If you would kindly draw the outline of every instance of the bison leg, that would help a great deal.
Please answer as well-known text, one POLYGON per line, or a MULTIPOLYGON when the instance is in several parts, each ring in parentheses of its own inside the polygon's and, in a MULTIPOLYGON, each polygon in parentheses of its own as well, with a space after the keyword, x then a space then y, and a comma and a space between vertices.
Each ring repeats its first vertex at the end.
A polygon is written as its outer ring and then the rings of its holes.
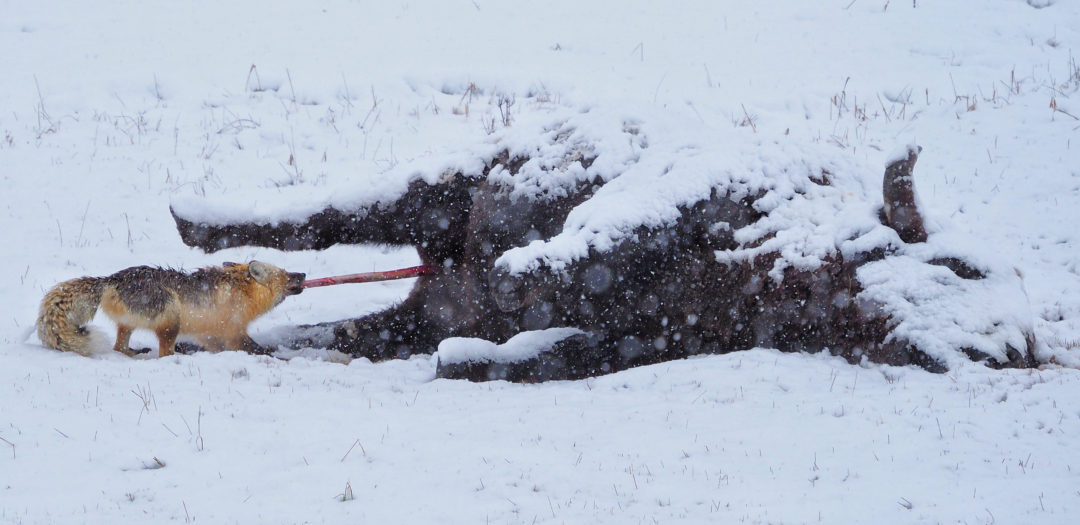
POLYGON ((286 250, 324 249, 335 244, 363 244, 372 243, 396 246, 415 246, 425 264, 443 264, 446 260, 460 257, 471 201, 470 189, 477 185, 477 179, 458 175, 448 181, 432 185, 420 180, 410 184, 405 194, 390 203, 379 202, 369 207, 345 211, 329 207, 298 222, 259 223, 247 222, 224 224, 203 220, 195 214, 183 209, 170 209, 184 244, 210 252, 241 246, 260 246, 286 250))

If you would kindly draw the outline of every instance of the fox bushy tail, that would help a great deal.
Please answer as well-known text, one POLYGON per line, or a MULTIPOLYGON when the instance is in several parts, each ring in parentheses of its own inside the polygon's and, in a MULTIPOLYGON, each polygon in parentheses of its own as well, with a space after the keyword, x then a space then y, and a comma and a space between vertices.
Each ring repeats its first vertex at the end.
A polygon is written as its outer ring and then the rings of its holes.
POLYGON ((45 346, 64 351, 71 351, 88 356, 92 347, 92 332, 85 326, 92 320, 101 301, 106 279, 93 277, 83 277, 60 283, 52 288, 43 298, 36 323, 38 336, 45 346))

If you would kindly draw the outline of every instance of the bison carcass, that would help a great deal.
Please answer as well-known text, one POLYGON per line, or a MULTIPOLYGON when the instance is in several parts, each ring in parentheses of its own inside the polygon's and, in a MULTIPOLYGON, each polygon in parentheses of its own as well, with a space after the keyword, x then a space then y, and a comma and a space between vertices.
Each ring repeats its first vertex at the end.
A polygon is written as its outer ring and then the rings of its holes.
MULTIPOLYGON (((349 199, 328 200, 308 214, 252 217, 216 211, 236 205, 177 200, 172 211, 184 243, 209 251, 248 244, 288 250, 325 248, 338 243, 372 243, 415 247, 423 264, 441 267, 439 274, 421 277, 405 301, 383 312, 295 329, 290 346, 324 346, 373 361, 439 352, 439 377, 525 381, 580 378, 673 359, 759 347, 808 352, 827 351, 855 363, 863 360, 943 371, 971 359, 995 367, 1032 365, 1034 340, 1021 279, 1013 269, 990 256, 963 252, 959 237, 940 225, 928 231, 914 193, 913 171, 919 148, 907 147, 887 162, 884 179, 834 147, 761 139, 739 130, 686 130, 686 123, 631 119, 590 110, 546 112, 518 122, 477 147, 387 174, 400 179, 396 191, 365 197, 365 188, 348 189, 349 199)), ((311 208, 298 188, 295 199, 311 208)))

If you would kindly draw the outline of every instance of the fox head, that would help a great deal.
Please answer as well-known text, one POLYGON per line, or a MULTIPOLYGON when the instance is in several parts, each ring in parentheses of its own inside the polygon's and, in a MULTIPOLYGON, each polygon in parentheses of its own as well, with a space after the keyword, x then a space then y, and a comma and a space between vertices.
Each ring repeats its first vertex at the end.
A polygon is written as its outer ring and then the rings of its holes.
MULTIPOLYGON (((296 295, 302 292, 306 274, 289 272, 270 264, 254 260, 246 265, 249 276, 259 285, 266 287, 274 296, 274 305, 280 304, 287 296, 296 295)), ((234 263, 225 263, 226 267, 241 266, 234 263)))

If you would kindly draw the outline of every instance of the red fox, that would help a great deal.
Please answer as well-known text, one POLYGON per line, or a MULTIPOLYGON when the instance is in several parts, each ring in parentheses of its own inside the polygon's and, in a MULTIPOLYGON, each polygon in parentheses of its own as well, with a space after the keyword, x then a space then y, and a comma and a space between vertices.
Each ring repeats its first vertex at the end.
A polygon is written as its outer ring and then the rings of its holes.
POLYGON ((226 263, 222 266, 204 268, 188 273, 170 269, 142 266, 128 268, 106 277, 83 277, 60 283, 51 289, 42 300, 36 325, 39 338, 47 347, 87 355, 92 351, 90 333, 85 325, 93 318, 99 306, 117 325, 117 336, 113 349, 130 356, 140 353, 128 347, 134 329, 154 330, 159 342, 159 358, 174 354, 177 338, 184 335, 208 350, 236 349, 254 353, 268 352, 247 335, 247 325, 283 301, 285 297, 302 293, 305 274, 289 272, 267 263, 252 261, 247 264, 226 263))

